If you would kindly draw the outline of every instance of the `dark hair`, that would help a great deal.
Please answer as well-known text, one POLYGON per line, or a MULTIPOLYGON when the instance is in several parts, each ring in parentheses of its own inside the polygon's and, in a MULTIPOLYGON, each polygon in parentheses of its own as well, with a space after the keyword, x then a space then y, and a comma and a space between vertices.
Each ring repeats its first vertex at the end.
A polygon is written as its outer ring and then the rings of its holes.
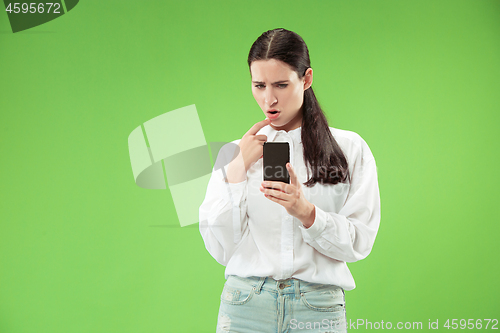
MULTIPOLYGON (((301 137, 303 145, 303 154, 309 179, 304 184, 310 188, 318 182, 324 184, 335 184, 350 181, 347 159, 331 133, 327 120, 315 96, 311 86, 304 93, 302 109, 303 116, 302 121, 301 137), (309 178, 309 170, 313 176, 309 178)), ((311 67, 308 49, 302 38, 294 32, 282 28, 265 31, 253 44, 249 52, 248 61, 249 68, 253 61, 260 60, 274 59, 282 61, 292 67, 297 73, 299 78, 303 77, 307 69, 311 67)))

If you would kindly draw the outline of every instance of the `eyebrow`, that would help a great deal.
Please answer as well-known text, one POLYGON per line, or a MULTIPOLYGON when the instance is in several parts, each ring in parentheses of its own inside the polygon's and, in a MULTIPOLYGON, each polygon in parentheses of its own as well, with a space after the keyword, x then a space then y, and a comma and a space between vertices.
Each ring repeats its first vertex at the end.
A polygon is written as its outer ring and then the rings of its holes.
MULTIPOLYGON (((289 82, 289 80, 280 80, 282 81, 277 81, 271 84, 277 84, 289 82)), ((264 84, 264 82, 260 81, 252 81, 253 83, 260 84, 264 84)))

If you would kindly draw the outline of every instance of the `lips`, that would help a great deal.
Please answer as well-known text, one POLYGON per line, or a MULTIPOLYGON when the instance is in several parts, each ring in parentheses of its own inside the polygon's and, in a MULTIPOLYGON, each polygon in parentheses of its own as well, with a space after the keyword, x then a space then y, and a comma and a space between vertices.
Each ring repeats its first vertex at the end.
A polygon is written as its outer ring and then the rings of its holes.
POLYGON ((279 117, 280 113, 281 112, 275 109, 270 109, 272 110, 268 110, 267 113, 269 119, 273 120, 279 117))

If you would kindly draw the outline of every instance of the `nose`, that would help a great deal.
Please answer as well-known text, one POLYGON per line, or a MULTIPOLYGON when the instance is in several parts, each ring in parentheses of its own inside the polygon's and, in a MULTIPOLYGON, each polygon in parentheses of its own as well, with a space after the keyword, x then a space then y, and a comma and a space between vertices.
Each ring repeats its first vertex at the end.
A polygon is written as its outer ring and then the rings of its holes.
POLYGON ((273 89, 270 87, 266 87, 265 98, 265 103, 270 107, 276 104, 277 103, 277 99, 275 95, 274 94, 273 89))

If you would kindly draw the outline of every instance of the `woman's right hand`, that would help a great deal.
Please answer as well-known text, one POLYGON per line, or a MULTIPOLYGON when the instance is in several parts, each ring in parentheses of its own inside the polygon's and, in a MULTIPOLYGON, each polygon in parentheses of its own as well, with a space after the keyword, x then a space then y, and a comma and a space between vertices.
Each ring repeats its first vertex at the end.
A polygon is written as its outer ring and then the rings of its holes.
POLYGON ((263 146, 267 139, 266 135, 256 135, 259 130, 265 126, 270 124, 272 122, 267 118, 264 120, 256 123, 247 131, 238 144, 239 148, 238 156, 229 163, 227 171, 227 178, 229 183, 236 183, 244 181, 246 178, 246 173, 251 166, 263 155, 263 146))

